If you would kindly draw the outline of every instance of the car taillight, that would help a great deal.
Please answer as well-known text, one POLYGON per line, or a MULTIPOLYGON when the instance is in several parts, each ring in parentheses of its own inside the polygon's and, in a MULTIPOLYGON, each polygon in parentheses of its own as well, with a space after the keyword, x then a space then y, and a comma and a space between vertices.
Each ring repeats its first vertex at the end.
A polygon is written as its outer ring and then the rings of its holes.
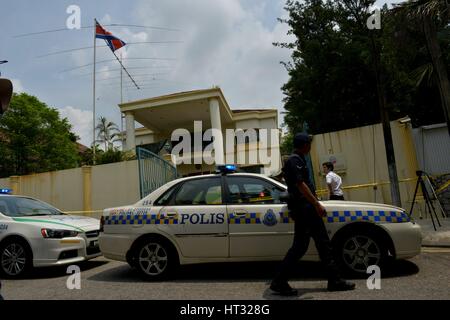
POLYGON ((101 216, 100 223, 100 230, 98 231, 103 232, 104 230, 104 226, 105 220, 104 216, 101 216))

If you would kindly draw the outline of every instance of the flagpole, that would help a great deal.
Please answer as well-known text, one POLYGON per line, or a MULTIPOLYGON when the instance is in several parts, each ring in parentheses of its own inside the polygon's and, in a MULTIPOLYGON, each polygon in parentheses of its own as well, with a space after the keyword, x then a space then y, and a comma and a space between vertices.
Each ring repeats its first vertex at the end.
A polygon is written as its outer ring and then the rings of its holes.
POLYGON ((93 75, 93 165, 97 164, 96 163, 96 139, 95 130, 96 124, 95 126, 96 112, 96 29, 97 21, 94 17, 94 54, 93 75))
MULTIPOLYGON (((122 54, 120 54, 120 58, 116 55, 115 51, 126 45, 123 41, 115 37, 109 32, 102 28, 98 23, 95 19, 95 25, 98 25, 100 30, 99 33, 100 34, 99 38, 103 38, 111 50, 116 59, 119 63, 121 67, 120 81, 121 99, 121 105, 123 102, 123 70, 126 73, 138 90, 140 88, 136 82, 125 67, 122 62, 122 54), (120 42, 115 44, 114 41, 118 41, 120 42)), ((96 63, 95 59, 96 45, 97 32, 95 32, 94 39, 94 145, 95 143, 95 72, 95 67, 96 63)), ((122 111, 121 114, 121 130, 123 133, 123 126, 122 111)), ((123 137, 122 139, 122 148, 123 146, 123 137)))
MULTIPOLYGON (((121 105, 123 102, 123 72, 121 67, 120 69, 120 83, 121 105)), ((124 142, 123 125, 123 114, 124 113, 120 112, 121 122, 121 136, 122 146, 122 150, 124 150, 124 142)), ((120 53, 120 59, 122 62, 122 53, 120 53)))

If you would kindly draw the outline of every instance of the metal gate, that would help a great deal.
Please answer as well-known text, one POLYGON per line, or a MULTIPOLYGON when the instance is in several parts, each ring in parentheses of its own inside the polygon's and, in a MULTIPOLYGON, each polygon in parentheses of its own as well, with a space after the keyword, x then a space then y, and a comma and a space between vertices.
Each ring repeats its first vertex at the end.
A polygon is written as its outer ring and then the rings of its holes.
POLYGON ((416 148, 416 153, 420 168, 422 170, 431 175, 435 175, 450 174, 450 141, 446 123, 433 125, 420 127, 420 128, 413 129, 413 136, 416 148))
POLYGON ((146 196, 164 184, 177 178, 177 171, 175 167, 170 163, 163 159, 157 155, 143 148, 137 147, 137 153, 139 170, 140 190, 140 194, 141 198, 146 196))

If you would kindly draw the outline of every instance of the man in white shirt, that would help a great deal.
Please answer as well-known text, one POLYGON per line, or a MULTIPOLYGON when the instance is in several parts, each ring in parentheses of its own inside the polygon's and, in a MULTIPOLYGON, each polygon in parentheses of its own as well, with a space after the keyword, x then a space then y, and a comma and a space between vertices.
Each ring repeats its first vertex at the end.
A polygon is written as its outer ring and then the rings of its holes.
POLYGON ((326 182, 328 187, 329 193, 329 200, 344 200, 343 192, 341 188, 342 184, 342 180, 340 176, 333 172, 334 168, 334 165, 330 162, 327 162, 323 163, 323 170, 326 175, 326 182))

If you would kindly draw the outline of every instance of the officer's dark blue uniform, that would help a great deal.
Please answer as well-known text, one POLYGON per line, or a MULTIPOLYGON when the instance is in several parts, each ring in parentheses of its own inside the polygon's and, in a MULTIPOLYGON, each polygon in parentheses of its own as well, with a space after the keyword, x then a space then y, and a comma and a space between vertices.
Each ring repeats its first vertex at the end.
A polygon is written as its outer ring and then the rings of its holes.
MULTIPOLYGON (((314 195, 315 193, 314 187, 311 182, 309 172, 304 155, 300 153, 293 153, 286 162, 283 168, 284 177, 288 187, 289 197, 288 205, 289 213, 295 224, 294 240, 292 246, 287 253, 283 261, 279 271, 271 285, 271 289, 282 294, 296 294, 296 291, 291 288, 288 284, 288 280, 293 268, 297 265, 297 261, 305 254, 309 246, 311 236, 316 245, 321 261, 326 265, 329 281, 328 290, 344 290, 353 289, 354 285, 340 279, 338 268, 333 258, 333 253, 331 243, 326 230, 323 219, 319 215, 314 207, 299 190, 298 185, 300 182, 304 182, 314 195)), ((296 147, 298 147, 303 143, 310 143, 309 137, 298 133, 295 138, 297 140, 296 147)))

